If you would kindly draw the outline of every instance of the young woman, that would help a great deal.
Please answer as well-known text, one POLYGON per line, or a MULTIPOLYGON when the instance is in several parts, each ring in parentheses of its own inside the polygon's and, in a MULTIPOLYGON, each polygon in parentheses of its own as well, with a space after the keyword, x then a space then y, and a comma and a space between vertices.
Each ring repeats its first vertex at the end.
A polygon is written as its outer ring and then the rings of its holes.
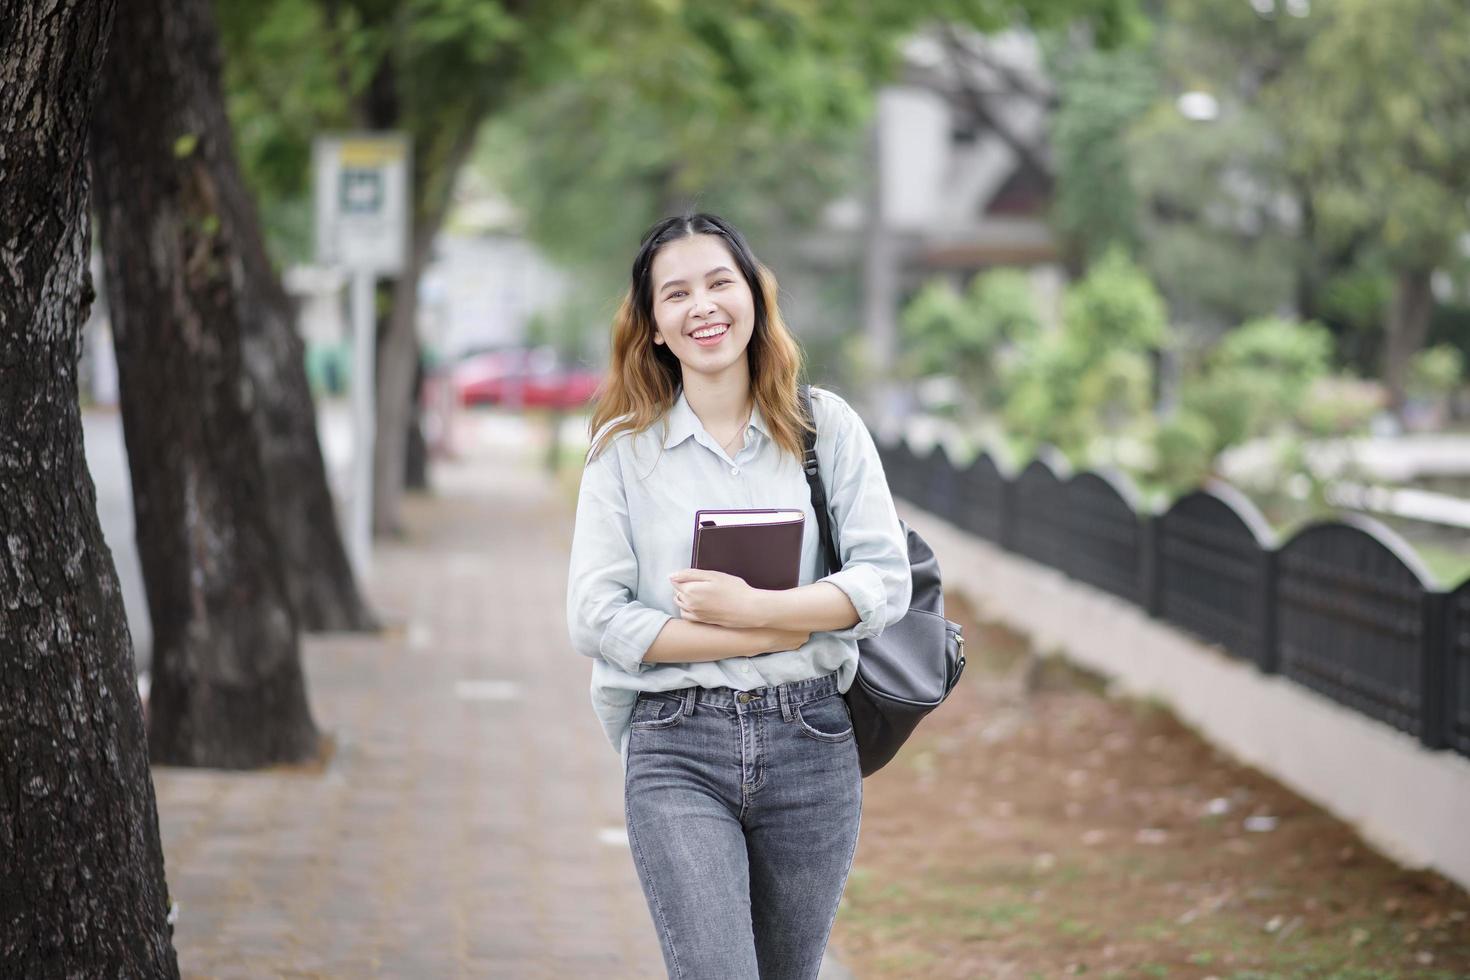
POLYGON ((632 265, 631 288, 613 322, 610 371, 592 420, 593 441, 580 492, 570 567, 567 615, 574 648, 593 659, 592 702, 609 737, 623 755, 628 839, 671 978, 815 978, 856 847, 861 811, 861 776, 845 692, 856 673, 858 639, 876 634, 908 608, 911 583, 905 543, 872 440, 857 414, 834 393, 812 391, 818 455, 843 568, 826 575, 801 457, 805 424, 797 386, 802 354, 777 312, 777 285, 737 231, 716 216, 696 214, 663 220, 648 232, 632 265), (688 568, 697 509, 799 508, 806 512, 799 587, 782 591, 756 590, 735 576, 688 568))

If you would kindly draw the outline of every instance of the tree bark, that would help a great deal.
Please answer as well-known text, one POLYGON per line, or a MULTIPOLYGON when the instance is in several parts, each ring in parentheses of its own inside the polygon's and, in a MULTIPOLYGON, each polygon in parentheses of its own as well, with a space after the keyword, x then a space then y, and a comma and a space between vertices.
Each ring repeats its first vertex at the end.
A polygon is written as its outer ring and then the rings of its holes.
POLYGON ((430 489, 428 470, 429 457, 427 441, 424 433, 422 400, 425 380, 425 351, 421 341, 416 347, 413 379, 410 392, 410 416, 406 434, 404 486, 406 490, 423 491, 430 489))
POLYGON ((1384 375, 1391 409, 1398 413, 1404 406, 1408 370, 1411 359, 1424 347, 1433 310, 1433 296, 1431 286, 1432 269, 1411 269, 1401 271, 1396 279, 1394 295, 1390 305, 1384 351, 1384 375))
POLYGON ((118 18, 92 134, 94 202, 102 230, 108 296, 119 369, 122 415, 132 477, 138 546, 155 634, 148 739, 155 762, 240 769, 308 758, 319 741, 308 707, 293 610, 287 592, 256 420, 257 389, 246 369, 243 340, 262 303, 249 293, 243 249, 251 230, 241 227, 240 185, 219 175, 233 172, 233 151, 222 101, 217 37, 208 0, 125 0, 118 18))
MULTIPOLYGON (((412 231, 404 271, 391 285, 391 310, 381 327, 378 346, 373 489, 373 526, 378 535, 401 534, 400 502, 404 492, 410 431, 420 438, 418 405, 414 395, 414 378, 421 352, 417 333, 418 283, 431 255, 431 248, 448 212, 457 175, 471 153, 483 119, 509 95, 512 84, 524 73, 522 41, 510 40, 501 47, 492 63, 457 85, 452 95, 415 102, 416 78, 397 59, 400 52, 391 46, 372 71, 366 88, 357 96, 354 115, 361 127, 372 130, 405 129, 412 138, 412 231)), ((529 0, 499 0, 500 13, 529 31, 543 31, 545 26, 526 23, 533 7, 529 0)), ((402 32, 408 17, 401 8, 390 7, 376 11, 393 32, 402 32)), ((327 6, 328 22, 336 26, 340 11, 336 2, 327 6)))
MULTIPOLYGON (((412 137, 412 232, 404 271, 391 285, 391 310, 379 329, 373 487, 373 523, 376 534, 397 536, 402 530, 400 507, 406 481, 410 433, 421 439, 419 406, 414 396, 414 378, 421 352, 417 334, 418 284, 450 205, 455 179, 471 152, 482 121, 507 93, 523 69, 521 49, 512 41, 501 50, 494 65, 462 84, 453 97, 434 101, 428 106, 415 106, 404 94, 412 90, 413 78, 405 78, 392 48, 374 68, 366 87, 356 100, 355 117, 363 129, 407 129, 412 137)), ((533 5, 528 0, 500 0, 501 15, 524 23, 533 5)), ((329 23, 336 24, 340 11, 334 2, 327 7, 329 23)), ((405 18, 402 10, 387 15, 389 20, 405 18)), ((404 29, 400 21, 392 29, 404 29)))
MULTIPOLYGON (((287 589, 301 629, 308 631, 369 631, 377 629, 377 620, 364 601, 342 539, 318 436, 315 406, 304 365, 304 345, 295 328, 296 311, 268 257, 255 201, 244 182, 234 150, 229 144, 213 161, 222 207, 229 210, 243 283, 239 289, 245 361, 257 394, 254 416, 263 456, 270 516, 280 546, 287 589)), ((222 102, 209 110, 212 119, 226 118, 222 102)))
POLYGON ((417 144, 414 149, 414 180, 415 220, 405 272, 393 283, 391 308, 385 333, 379 340, 378 354, 373 512, 375 533, 389 535, 401 534, 401 501, 405 487, 410 426, 416 424, 419 410, 414 398, 414 380, 420 354, 417 326, 419 280, 431 256, 432 246, 448 212, 454 180, 472 150, 475 137, 487 107, 482 105, 466 111, 464 123, 454 130, 455 139, 437 160, 417 144), (422 174, 418 168, 433 166, 432 172, 422 174))
POLYGON ((88 186, 84 159, 88 121, 115 8, 112 2, 0 0, 0 301, 0 709, 0 977, 179 976, 167 918, 170 904, 129 634, 116 571, 97 520, 95 491, 84 457, 76 371, 81 349, 80 328, 90 304, 88 186))
POLYGON ((392 284, 393 299, 384 334, 379 341, 377 353, 373 487, 373 526, 375 534, 393 536, 402 534, 401 499, 405 488, 408 434, 414 415, 412 400, 412 382, 418 348, 417 327, 417 285, 428 259, 429 243, 421 243, 422 236, 416 229, 411 239, 406 268, 392 284))
MULTIPOLYGON (((287 591, 300 628, 309 631, 376 631, 377 619, 365 604, 342 538, 318 436, 315 406, 305 368, 305 346, 295 328, 296 311, 268 257, 264 236, 253 197, 245 185, 235 154, 221 92, 215 88, 216 102, 206 107, 211 123, 220 133, 220 152, 209 160, 220 194, 221 207, 228 211, 243 282, 237 287, 245 365, 257 395, 253 417, 261 447, 270 517, 281 551, 287 591)), ((217 50, 218 40, 210 27, 209 46, 217 50)))
POLYGON ((259 303, 259 312, 246 314, 242 325, 245 365, 259 398, 253 417, 260 442, 271 519, 281 551, 287 591, 300 628, 307 631, 374 631, 379 627, 375 616, 363 599, 341 535, 318 436, 315 407, 305 369, 304 345, 293 325, 294 311, 266 257, 252 200, 242 187, 233 187, 224 198, 244 202, 249 209, 238 226, 254 240, 243 244, 244 303, 259 303))

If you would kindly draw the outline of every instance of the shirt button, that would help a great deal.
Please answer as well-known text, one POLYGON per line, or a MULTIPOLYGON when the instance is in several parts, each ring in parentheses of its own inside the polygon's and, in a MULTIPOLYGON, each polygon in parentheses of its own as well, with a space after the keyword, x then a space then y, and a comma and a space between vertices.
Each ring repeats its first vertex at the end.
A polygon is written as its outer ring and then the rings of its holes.
POLYGON ((739 471, 738 467, 734 467, 732 466, 730 471, 732 475, 739 475, 739 471))

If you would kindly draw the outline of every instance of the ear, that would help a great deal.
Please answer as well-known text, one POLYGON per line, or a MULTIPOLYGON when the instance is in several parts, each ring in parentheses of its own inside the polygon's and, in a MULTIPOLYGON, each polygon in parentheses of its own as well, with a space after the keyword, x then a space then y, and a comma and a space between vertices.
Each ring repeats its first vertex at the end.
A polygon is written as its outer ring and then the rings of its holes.
POLYGON ((660 333, 656 332, 654 338, 654 342, 656 345, 660 345, 664 344, 664 340, 660 333))

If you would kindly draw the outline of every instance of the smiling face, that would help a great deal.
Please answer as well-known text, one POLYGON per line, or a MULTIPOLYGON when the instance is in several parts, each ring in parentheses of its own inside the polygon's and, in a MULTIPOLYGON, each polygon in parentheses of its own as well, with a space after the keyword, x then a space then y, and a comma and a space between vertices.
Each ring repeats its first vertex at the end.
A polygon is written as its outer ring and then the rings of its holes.
POLYGON ((655 343, 665 344, 680 362, 687 383, 692 371, 710 380, 723 379, 732 371, 747 372, 746 351, 754 331, 755 309, 751 289, 723 241, 715 235, 701 234, 675 240, 662 247, 651 263, 652 311, 655 327, 655 343))

